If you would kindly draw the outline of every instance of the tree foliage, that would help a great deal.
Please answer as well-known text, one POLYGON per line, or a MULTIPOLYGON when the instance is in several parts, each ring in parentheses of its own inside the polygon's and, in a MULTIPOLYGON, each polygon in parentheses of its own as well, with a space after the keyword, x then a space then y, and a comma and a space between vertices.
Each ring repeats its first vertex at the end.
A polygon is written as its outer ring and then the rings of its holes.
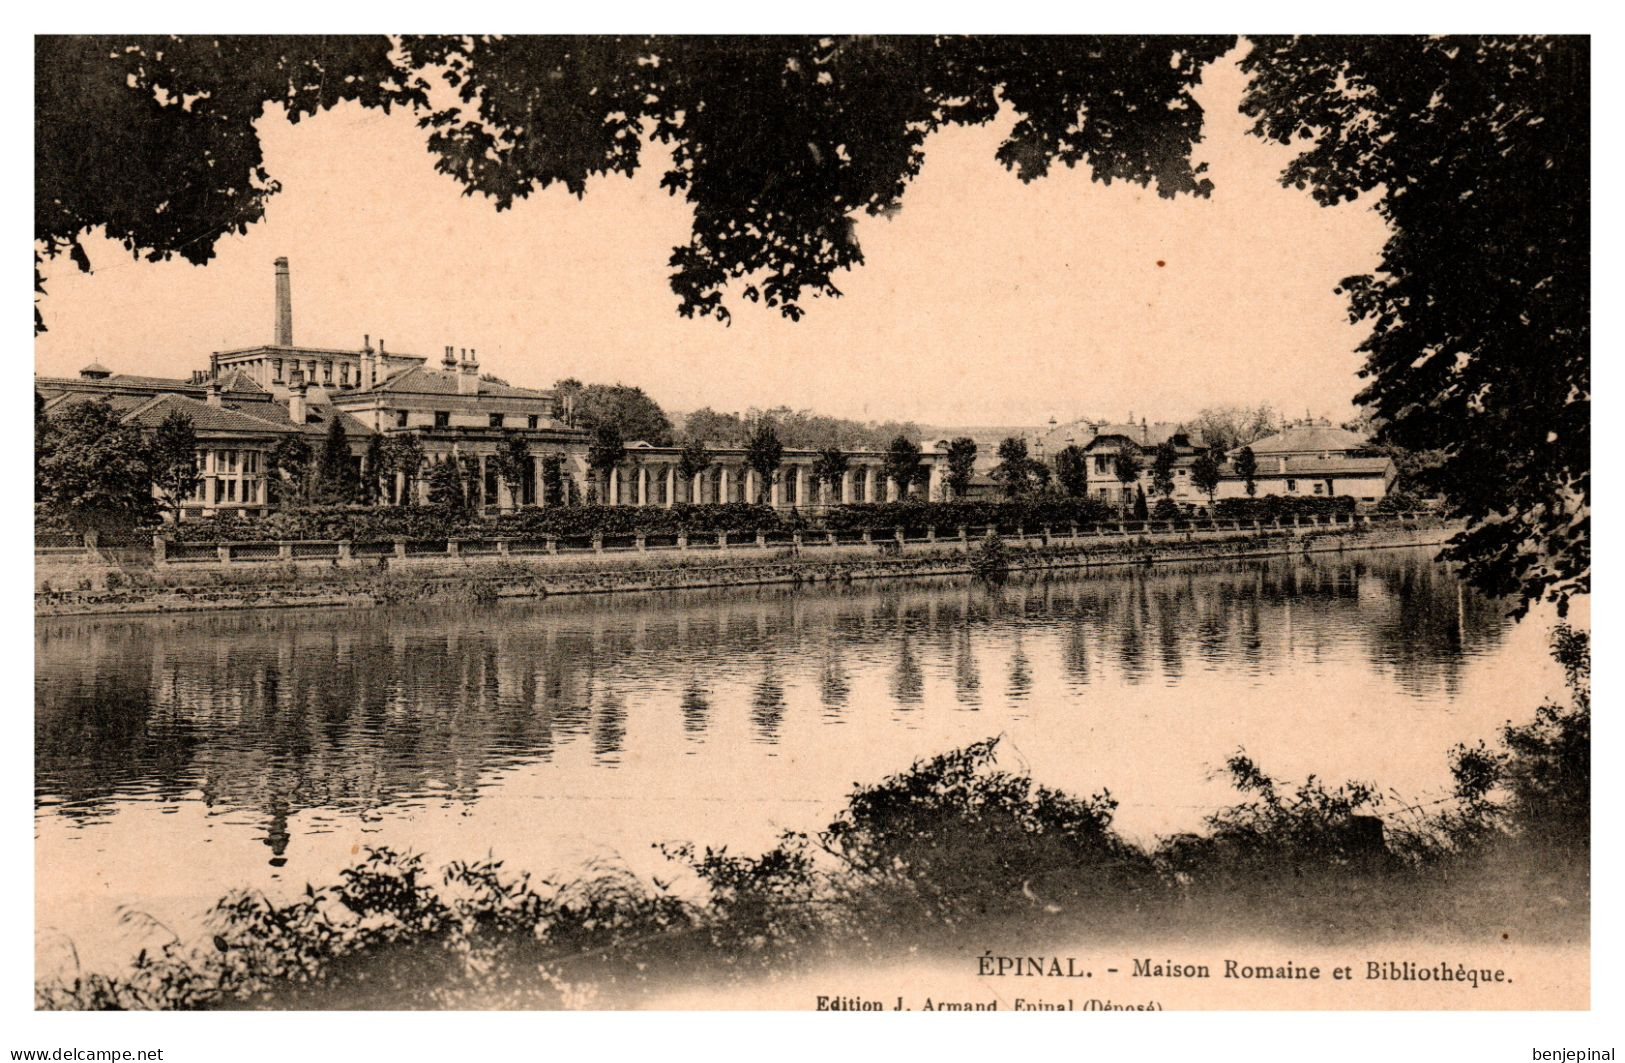
POLYGON ((1033 461, 1030 457, 1026 441, 1018 437, 1008 437, 1000 441, 997 452, 1000 461, 991 472, 992 478, 999 482, 1008 497, 1016 497, 1030 489, 1033 461))
POLYGON ((120 423, 117 413, 104 401, 79 401, 53 412, 48 446, 35 453, 42 515, 81 532, 129 530, 151 522, 157 514, 152 491, 154 478, 148 443, 137 427, 120 423))
POLYGON ((193 494, 200 482, 198 467, 197 438, 192 419, 181 411, 173 411, 161 422, 153 437, 151 459, 153 481, 159 489, 174 521, 180 522, 184 501, 193 494))
POLYGON ((1192 485, 1198 490, 1207 495, 1211 504, 1222 477, 1222 470, 1218 460, 1214 458, 1211 452, 1204 451, 1195 458, 1190 471, 1192 485))
POLYGON ((1279 431, 1281 419, 1267 402, 1252 407, 1230 404, 1224 404, 1204 407, 1187 424, 1187 428, 1206 445, 1222 453, 1226 453, 1279 431))
MULTIPOLYGON (((281 187, 265 168, 257 123, 270 107, 279 107, 293 123, 346 100, 387 110, 398 104, 425 106, 428 99, 394 62, 390 38, 329 36, 35 36, 34 170, 36 254, 51 257, 66 253, 84 271, 91 267, 81 239, 98 228, 136 257, 161 262, 177 255, 198 266, 212 260, 220 237, 243 233, 263 216, 266 202, 281 187)), ((36 329, 45 327, 36 308, 36 329)))
POLYGON ((1234 471, 1243 478, 1246 494, 1250 497, 1255 496, 1257 487, 1256 480, 1258 465, 1257 458, 1250 446, 1243 446, 1238 453, 1234 462, 1234 471))
POLYGON ((918 444, 903 436, 898 436, 891 441, 887 449, 883 469, 886 480, 895 484, 898 498, 906 498, 912 486, 922 478, 921 449, 918 444))
POLYGON ((1087 456, 1083 449, 1075 444, 1070 444, 1056 453, 1054 460, 1055 477, 1062 493, 1069 497, 1082 497, 1086 495, 1088 483, 1087 456))
POLYGON ((660 406, 639 387, 620 384, 607 385, 599 384, 581 385, 578 381, 564 380, 555 385, 556 400, 562 395, 568 397, 573 426, 592 432, 603 426, 612 426, 623 440, 647 442, 655 446, 672 445, 674 434, 670 420, 660 406))
POLYGON ((758 477, 758 497, 752 501, 760 503, 768 497, 771 482, 782 461, 784 448, 771 421, 762 420, 756 424, 745 441, 745 458, 747 466, 756 472, 758 477))
POLYGON ((1170 498, 1175 489, 1174 476, 1174 468, 1178 458, 1178 453, 1172 443, 1165 441, 1155 448, 1151 469, 1151 484, 1154 492, 1165 498, 1170 498))
POLYGON ((827 485, 832 492, 838 491, 842 480, 849 469, 850 462, 847 454, 837 446, 831 445, 821 450, 813 462, 812 474, 816 482, 827 485))
POLYGON ((1324 205, 1370 196, 1392 230, 1377 271, 1344 279, 1352 320, 1369 324, 1361 401, 1380 419, 1380 438, 1413 451, 1439 450, 1445 457, 1426 480, 1468 524, 1446 550, 1481 588, 1524 604, 1548 598, 1560 604, 1589 590, 1590 431, 1589 327, 1590 185, 1589 41, 1581 37, 1269 38, 1259 38, 1241 64, 1251 79, 1243 105, 1258 135, 1305 149, 1285 168, 1283 183, 1307 189, 1324 205))
POLYGON ((360 492, 360 482, 341 415, 331 410, 317 468, 316 491, 323 500, 331 502, 355 502, 360 492))
POLYGON ((943 483, 954 499, 966 498, 974 470, 974 466, 978 451, 976 442, 968 437, 957 437, 949 441, 946 451, 946 473, 943 483))

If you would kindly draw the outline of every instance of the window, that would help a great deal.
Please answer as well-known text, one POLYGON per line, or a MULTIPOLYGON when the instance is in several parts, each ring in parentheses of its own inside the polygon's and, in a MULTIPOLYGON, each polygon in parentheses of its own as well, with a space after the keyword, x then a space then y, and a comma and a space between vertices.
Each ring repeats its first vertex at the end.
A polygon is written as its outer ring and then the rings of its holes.
POLYGON ((408 427, 408 411, 403 409, 395 411, 395 423, 397 427, 408 427))
POLYGON ((530 415, 528 418, 528 422, 527 427, 533 430, 539 427, 539 415, 530 415))
POLYGON ((340 368, 340 381, 341 387, 347 387, 349 383, 349 363, 341 363, 340 368))
POLYGON ((441 428, 449 427, 449 411, 435 411, 434 416, 434 427, 441 428))
POLYGON ((236 490, 238 481, 234 479, 224 481, 226 489, 226 500, 230 502, 236 501, 236 490))
POLYGON ((1290 493, 1297 491, 1295 479, 1288 479, 1286 482, 1286 490, 1290 493))
POLYGON ((324 384, 332 384, 332 362, 325 362, 323 365, 323 378, 324 384))
POLYGON ((495 428, 501 428, 504 424, 504 415, 501 413, 491 413, 489 416, 489 426, 495 428))
POLYGON ((280 383, 284 380, 283 371, 283 360, 279 358, 274 360, 273 364, 274 368, 274 382, 280 383))
POLYGON ((1313 485, 1313 492, 1316 496, 1322 494, 1323 484, 1318 482, 1313 485))

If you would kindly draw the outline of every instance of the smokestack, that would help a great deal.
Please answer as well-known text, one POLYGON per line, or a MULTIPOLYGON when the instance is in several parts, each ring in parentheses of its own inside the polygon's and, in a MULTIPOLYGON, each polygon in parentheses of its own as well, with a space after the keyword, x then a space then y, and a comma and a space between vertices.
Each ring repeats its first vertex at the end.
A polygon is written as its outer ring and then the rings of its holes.
POLYGON ((364 340, 364 345, 361 355, 356 386, 360 388, 367 388, 373 385, 375 377, 375 367, 374 352, 370 342, 370 335, 365 335, 364 340))
POLYGON ((449 371, 454 370, 457 364, 453 346, 447 345, 444 349, 443 361, 442 362, 444 368, 449 371))
POLYGON ((293 335, 289 262, 286 257, 279 257, 274 261, 276 276, 276 345, 286 347, 293 346, 293 335))

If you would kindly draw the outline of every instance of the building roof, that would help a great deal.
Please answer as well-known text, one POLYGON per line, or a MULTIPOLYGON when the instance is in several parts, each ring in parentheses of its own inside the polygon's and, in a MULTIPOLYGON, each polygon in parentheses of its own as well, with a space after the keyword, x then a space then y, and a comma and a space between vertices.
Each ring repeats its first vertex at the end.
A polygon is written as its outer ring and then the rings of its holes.
POLYGON ((1324 423, 1289 426, 1281 431, 1248 444, 1256 456, 1296 453, 1317 453, 1358 451, 1369 447, 1369 440, 1363 435, 1324 423))
POLYGON ((1183 423, 1175 422, 1108 423, 1095 426, 1093 436, 1079 445, 1087 447, 1104 437, 1124 437, 1142 448, 1153 448, 1179 434, 1186 435, 1191 446, 1200 448, 1205 445, 1200 433, 1188 429, 1183 423))
MULTIPOLYGON (((278 431, 278 426, 261 416, 252 416, 229 404, 216 405, 175 394, 163 394, 155 397, 137 407, 123 417, 123 421, 146 428, 157 428, 170 415, 177 412, 189 416, 195 430, 201 432, 238 432, 262 435, 278 431)), ((285 419, 279 429, 283 432, 291 430, 293 426, 285 419)))
MULTIPOLYGON (((1280 459, 1273 458, 1267 463, 1261 461, 1254 479, 1264 477, 1300 476, 1306 478, 1346 476, 1369 476, 1386 475, 1395 469, 1392 459, 1385 457, 1356 457, 1334 454, 1328 457, 1308 456, 1285 457, 1285 470, 1280 468, 1280 459)), ((1222 465, 1222 474, 1228 478, 1240 478, 1231 461, 1222 465)))
POLYGON ((250 393, 265 393, 265 389, 248 373, 238 368, 224 373, 218 378, 223 390, 250 393))
MULTIPOLYGON (((411 367, 395 373, 369 388, 360 389, 352 394, 410 394, 455 396, 460 394, 458 373, 432 370, 420 365, 411 367)), ((547 392, 501 384, 481 379, 479 383, 478 397, 519 398, 545 400, 550 396, 547 392)))

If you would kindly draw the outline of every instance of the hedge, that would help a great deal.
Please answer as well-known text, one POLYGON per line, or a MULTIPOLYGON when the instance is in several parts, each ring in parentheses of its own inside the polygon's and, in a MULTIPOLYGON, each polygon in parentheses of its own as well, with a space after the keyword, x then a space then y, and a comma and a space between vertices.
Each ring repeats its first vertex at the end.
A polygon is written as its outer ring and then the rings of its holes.
POLYGON ((1257 520, 1267 522, 1277 519, 1289 521, 1294 517, 1319 517, 1354 514, 1357 508, 1356 498, 1349 496, 1282 496, 1271 495, 1255 498, 1233 498, 1217 500, 1214 514, 1221 519, 1257 520))

